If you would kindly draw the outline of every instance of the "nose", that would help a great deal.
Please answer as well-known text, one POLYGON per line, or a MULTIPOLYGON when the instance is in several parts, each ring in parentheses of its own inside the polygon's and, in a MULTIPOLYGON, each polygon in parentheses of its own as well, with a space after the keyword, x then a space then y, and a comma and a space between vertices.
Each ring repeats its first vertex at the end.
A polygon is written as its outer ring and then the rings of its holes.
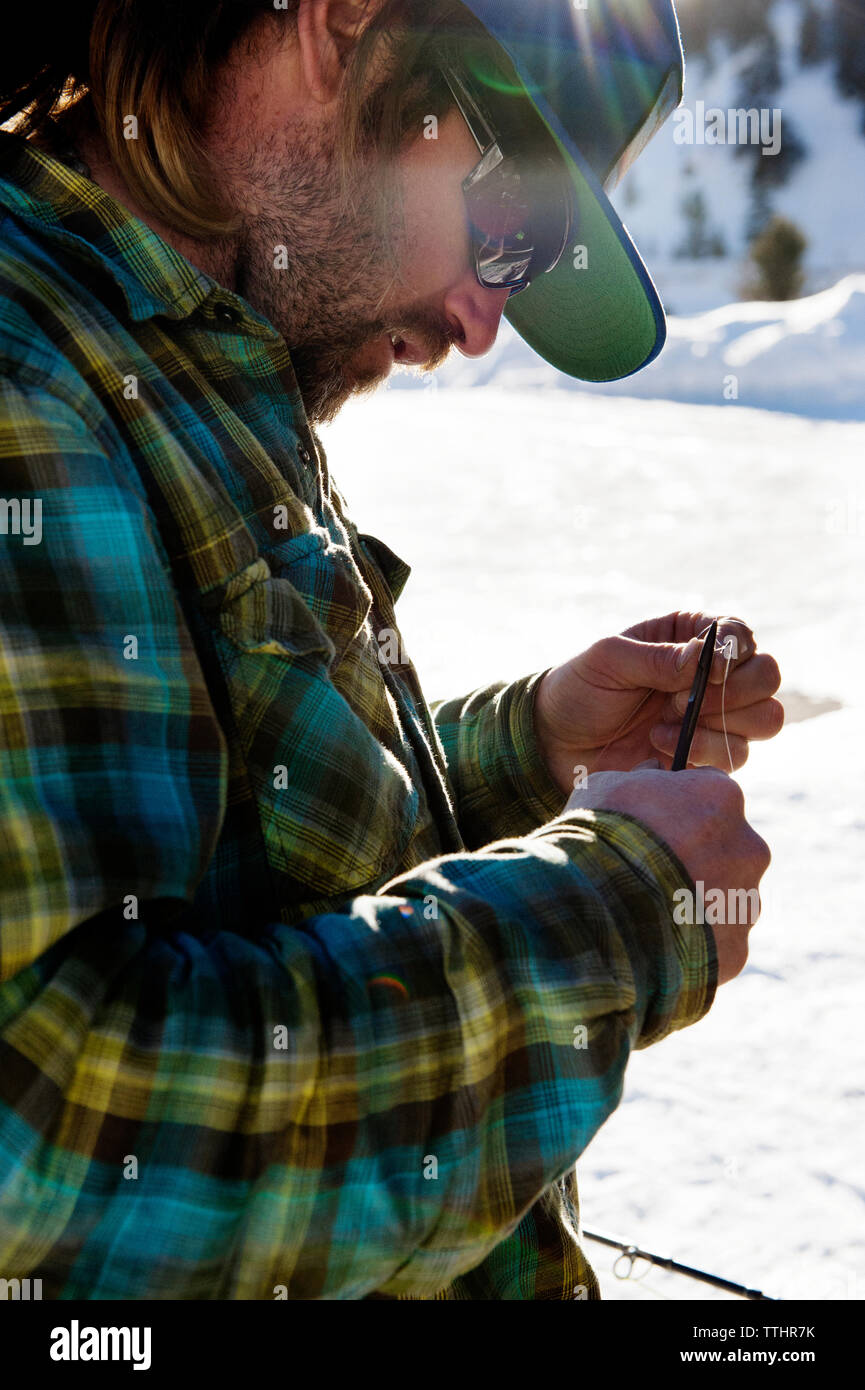
POLYGON ((504 308, 510 296, 509 289, 492 289, 481 285, 473 271, 469 271, 445 296, 444 308, 447 315, 462 332, 455 345, 462 354, 470 358, 482 356, 489 351, 495 342, 504 308))

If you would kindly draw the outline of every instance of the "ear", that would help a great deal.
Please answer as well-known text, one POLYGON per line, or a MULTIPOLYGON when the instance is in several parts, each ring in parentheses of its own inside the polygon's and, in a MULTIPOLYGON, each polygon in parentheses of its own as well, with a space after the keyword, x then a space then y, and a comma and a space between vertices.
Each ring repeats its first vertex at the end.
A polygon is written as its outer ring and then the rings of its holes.
POLYGON ((382 0, 300 0, 297 21, 298 39, 303 77, 311 96, 325 106, 338 96, 346 59, 362 34, 372 14, 380 7, 382 0))

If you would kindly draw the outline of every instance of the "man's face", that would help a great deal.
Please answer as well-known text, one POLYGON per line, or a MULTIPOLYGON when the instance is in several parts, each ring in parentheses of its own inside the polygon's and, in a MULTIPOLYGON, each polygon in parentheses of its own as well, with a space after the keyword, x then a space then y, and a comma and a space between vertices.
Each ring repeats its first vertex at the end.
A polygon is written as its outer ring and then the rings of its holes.
POLYGON ((235 186, 244 188, 244 229, 238 244, 236 289, 280 330, 287 341, 308 415, 316 423, 332 419, 351 394, 373 389, 387 377, 395 364, 440 365, 454 343, 466 356, 482 356, 494 343, 508 291, 483 288, 474 274, 462 182, 480 158, 477 146, 458 111, 438 122, 437 138, 426 138, 423 128, 396 159, 391 188, 368 170, 359 168, 351 191, 341 188, 336 169, 332 136, 322 125, 295 120, 271 127, 234 162, 230 150, 222 165, 235 186), (279 246, 286 247, 287 269, 275 269, 279 246), (390 246, 382 242, 382 221, 390 230, 390 246), (391 200, 382 219, 382 198, 391 200))

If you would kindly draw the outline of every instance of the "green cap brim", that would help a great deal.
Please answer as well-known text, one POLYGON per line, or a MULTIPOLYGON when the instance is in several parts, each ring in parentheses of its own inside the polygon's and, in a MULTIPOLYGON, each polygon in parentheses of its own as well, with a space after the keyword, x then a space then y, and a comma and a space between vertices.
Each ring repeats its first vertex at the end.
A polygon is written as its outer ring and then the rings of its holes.
POLYGON ((555 269, 536 278, 527 289, 510 298, 504 313, 517 332, 540 356, 563 373, 582 380, 600 382, 621 379, 639 370, 659 354, 666 337, 665 313, 650 277, 619 218, 593 176, 587 177, 553 130, 550 131, 570 172, 577 215, 568 246, 555 269))

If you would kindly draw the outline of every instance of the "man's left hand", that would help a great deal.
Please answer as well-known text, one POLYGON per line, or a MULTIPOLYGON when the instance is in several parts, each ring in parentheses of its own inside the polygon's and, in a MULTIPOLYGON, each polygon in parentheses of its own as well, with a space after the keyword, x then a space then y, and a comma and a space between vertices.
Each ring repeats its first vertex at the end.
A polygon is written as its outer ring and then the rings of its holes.
MULTIPOLYGON (((714 615, 677 612, 635 625, 619 635, 603 639, 583 653, 549 671, 535 692, 534 721, 537 741, 548 770, 565 795, 572 793, 579 771, 630 770, 647 759, 657 758, 662 768, 670 768, 705 633, 714 615)), ((747 760, 749 739, 764 740, 776 736, 784 723, 782 703, 773 698, 781 679, 777 662, 769 655, 757 652, 753 631, 741 621, 723 617, 719 622, 712 668, 687 766, 713 766, 727 772, 740 768, 747 760), (729 757, 721 720, 723 678, 728 659, 725 649, 732 652, 724 697, 729 757)))

